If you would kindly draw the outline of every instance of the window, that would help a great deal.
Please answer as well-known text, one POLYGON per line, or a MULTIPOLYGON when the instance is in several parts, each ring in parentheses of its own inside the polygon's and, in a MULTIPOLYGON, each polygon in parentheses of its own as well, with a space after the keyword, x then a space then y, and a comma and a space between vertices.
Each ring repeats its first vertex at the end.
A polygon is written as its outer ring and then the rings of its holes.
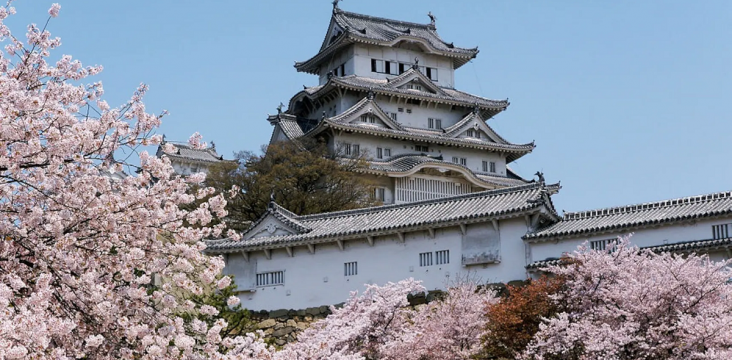
POLYGON ((275 272, 256 273, 256 286, 263 286, 284 285, 284 271, 273 271, 275 272))
POLYGON ((490 165, 489 170, 491 173, 495 173, 496 171, 496 163, 494 162, 490 162, 489 165, 490 165))
POLYGON ((385 148, 383 152, 385 157, 391 157, 391 149, 387 148, 385 148))
POLYGON ((344 152, 346 156, 350 156, 352 153, 352 145, 348 143, 343 143, 343 146, 344 152))
POLYGON ((392 113, 394 112, 390 113, 389 114, 392 120, 396 121, 397 119, 397 113, 392 113))
POLYGON ((437 69, 435 68, 426 67, 426 75, 430 80, 434 81, 438 81, 437 73, 437 69))
POLYGON ((465 158, 460 158, 460 164, 464 166, 466 166, 467 162, 467 159, 465 158))
POLYGON ((385 66, 383 60, 372 59, 371 62, 372 72, 380 73, 384 73, 385 66))
POLYGON ((434 127, 434 119, 432 118, 428 118, 428 128, 433 129, 434 127))
POLYGON ((387 73, 393 75, 397 75, 398 73, 398 63, 394 62, 386 61, 385 64, 385 73, 387 73))
POLYGON ((398 108, 398 112, 404 112, 404 108, 400 108, 402 107, 398 108))
POLYGON ((469 137, 474 137, 474 130, 472 129, 470 129, 466 131, 466 135, 469 137))
POLYGON ((600 240, 590 241, 590 249, 598 251, 604 251, 607 249, 607 245, 611 244, 616 242, 616 239, 603 239, 605 240, 600 240))
POLYGON ((429 146, 415 145, 415 150, 419 152, 429 152, 428 147, 429 146))
POLYGON ((458 157, 452 157, 452 162, 457 164, 459 161, 458 157))
POLYGON ((385 200, 385 189, 383 188, 374 188, 373 198, 382 202, 386 201, 385 200))
POLYGON ((340 65, 340 76, 345 76, 345 63, 344 63, 340 65))
POLYGON ((410 108, 406 109, 407 114, 408 113, 412 113, 412 109, 408 109, 410 108))
POLYGON ((376 152, 376 156, 378 159, 382 159, 383 157, 383 149, 377 147, 376 152))
POLYGON ((375 123, 376 121, 375 116, 371 115, 370 117, 369 115, 369 122, 371 123, 375 123))
POLYGON ((435 128, 438 129, 442 129, 441 119, 435 119, 435 128))
POLYGON ((435 252, 436 258, 436 264, 438 265, 445 264, 449 264, 449 250, 443 250, 441 251, 437 251, 435 252))
POLYGON ((357 275, 357 262, 346 262, 348 263, 344 263, 344 276, 350 276, 357 275))
POLYGON ((423 89, 421 85, 417 84, 407 84, 406 87, 408 89, 422 91, 423 89))
POLYGON ((732 224, 723 224, 719 225, 714 225, 712 226, 713 234, 713 239, 722 239, 730 237, 730 233, 729 231, 731 227, 732 229, 732 224))
POLYGON ((354 156, 359 156, 360 154, 360 145, 358 144, 353 144, 352 147, 352 151, 354 156))
POLYGON ((433 253, 431 252, 426 252, 424 253, 420 253, 419 255, 419 259, 420 267, 431 266, 433 263, 433 253))
POLYGON ((368 120, 368 114, 362 114, 360 118, 362 122, 367 122, 368 120))
POLYGON ((488 172, 488 161, 484 161, 486 160, 482 161, 482 171, 484 172, 488 172))
POLYGON ((403 73, 403 71, 404 73, 407 67, 408 69, 408 65, 403 63, 399 63, 399 74, 403 73))

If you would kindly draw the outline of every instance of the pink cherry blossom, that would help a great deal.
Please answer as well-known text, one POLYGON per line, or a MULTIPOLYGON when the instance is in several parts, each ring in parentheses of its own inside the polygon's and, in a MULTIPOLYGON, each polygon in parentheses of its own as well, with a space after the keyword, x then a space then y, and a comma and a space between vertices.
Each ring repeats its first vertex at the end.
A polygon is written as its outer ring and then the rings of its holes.
MULTIPOLYGON (((191 183, 201 184, 206 175, 200 173, 185 180, 175 176, 169 160, 152 157, 138 146, 159 144, 163 139, 154 133, 165 113, 151 114, 143 103, 148 87, 142 83, 127 102, 115 108, 105 103, 102 83, 88 79, 103 70, 101 66, 86 66, 66 54, 51 62, 51 52, 61 44, 49 31, 30 25, 24 42, 12 35, 4 20, 15 10, 0 9, 0 32, 6 52, 22 58, 0 57, 0 181, 0 359, 83 358, 103 359, 192 358, 234 359, 250 353, 265 359, 271 351, 256 334, 223 339, 219 333, 226 325, 211 308, 190 302, 187 295, 201 295, 225 266, 222 258, 203 255, 204 239, 223 231, 223 225, 208 227, 214 216, 225 216, 225 199, 211 189, 201 190, 211 198, 188 212, 181 205, 191 206, 197 197, 189 192, 191 183), (209 314, 214 325, 191 320, 199 314, 209 314), (139 154, 139 159, 115 160, 117 154, 139 154), (124 171, 132 175, 118 177, 116 173, 124 171)), ((48 15, 58 17, 60 6, 54 3, 48 15)), ((193 135, 193 142, 202 147, 201 135, 193 135)))
POLYGON ((558 299, 567 303, 567 309, 541 327, 524 355, 525 359, 540 359, 571 354, 572 359, 732 359, 732 286, 728 284, 732 272, 729 268, 730 262, 712 262, 706 255, 657 253, 631 246, 628 238, 623 238, 618 245, 604 251, 592 251, 583 246, 572 257, 576 263, 564 267, 556 266, 550 268, 549 272, 566 277, 567 290, 558 295, 558 299))
POLYGON ((48 11, 49 15, 54 18, 58 16, 61 7, 58 3, 54 3, 48 11))

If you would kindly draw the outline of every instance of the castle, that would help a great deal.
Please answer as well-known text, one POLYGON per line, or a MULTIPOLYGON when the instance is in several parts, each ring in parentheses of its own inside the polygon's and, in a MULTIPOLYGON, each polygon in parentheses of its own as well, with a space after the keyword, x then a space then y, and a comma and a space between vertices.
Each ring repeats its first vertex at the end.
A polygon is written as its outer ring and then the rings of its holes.
POLYGON ((479 54, 477 48, 462 48, 439 38, 433 15, 427 25, 350 13, 339 8, 335 0, 331 20, 319 51, 310 59, 294 64, 297 71, 318 75, 318 86, 306 87, 293 96, 287 107, 267 119, 273 126, 271 142, 317 138, 324 140, 332 151, 343 157, 364 157, 368 159, 367 175, 376 183, 373 195, 386 205, 370 208, 302 216, 293 213, 272 202, 265 214, 246 231, 240 241, 227 239, 211 241, 205 252, 225 255, 227 273, 235 275, 243 306, 252 310, 299 309, 342 302, 352 290, 361 290, 363 283, 383 283, 410 277, 422 280, 428 289, 438 289, 467 271, 490 283, 526 279, 587 240, 590 248, 603 250, 619 236, 634 232, 632 243, 658 251, 705 252, 714 260, 730 258, 732 219, 732 191, 656 202, 579 212, 558 214, 551 199, 560 189, 559 184, 547 184, 540 173, 538 180, 528 181, 512 171, 509 164, 534 150, 534 143, 518 144, 504 139, 489 126, 492 117, 508 107, 508 101, 484 99, 455 89, 454 72, 479 54))

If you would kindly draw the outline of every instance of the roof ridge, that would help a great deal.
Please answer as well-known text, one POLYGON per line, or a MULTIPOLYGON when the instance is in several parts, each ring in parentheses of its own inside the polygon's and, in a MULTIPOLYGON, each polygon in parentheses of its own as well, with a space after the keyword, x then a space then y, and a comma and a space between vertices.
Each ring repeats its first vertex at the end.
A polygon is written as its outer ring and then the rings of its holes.
POLYGON ((392 204, 365 208, 322 213, 299 216, 297 220, 303 221, 308 220, 317 220, 325 217, 330 218, 364 213, 419 206, 444 202, 447 202, 482 196, 493 196, 536 189, 545 186, 538 182, 524 185, 484 191, 434 199, 398 204, 392 204))
POLYGON ((720 199, 732 198, 732 191, 723 191, 721 192, 698 195, 672 199, 620 206, 588 210, 577 212, 566 212, 562 220, 577 220, 601 216, 648 210, 673 206, 683 204, 689 204, 720 199))
POLYGON ((407 26, 416 26, 432 30, 436 30, 436 27, 430 24, 426 24, 386 18, 369 15, 361 14, 353 12, 345 11, 339 8, 338 7, 336 14, 341 14, 345 16, 350 16, 357 17, 368 20, 384 21, 382 22, 401 24, 407 26))

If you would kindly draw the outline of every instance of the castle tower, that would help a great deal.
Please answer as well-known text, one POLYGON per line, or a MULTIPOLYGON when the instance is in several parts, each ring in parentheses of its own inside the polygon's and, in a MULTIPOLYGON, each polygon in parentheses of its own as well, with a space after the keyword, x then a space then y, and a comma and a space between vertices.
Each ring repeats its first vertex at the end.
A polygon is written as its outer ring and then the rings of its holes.
POLYGON ((294 64, 297 71, 319 76, 319 85, 305 88, 292 97, 286 110, 269 116, 268 120, 274 127, 271 141, 297 141, 304 138, 320 138, 327 142, 329 148, 344 157, 364 156, 368 161, 367 175, 372 177, 375 185, 374 196, 385 203, 405 203, 525 184, 526 180, 513 173, 507 165, 533 150, 535 144, 513 144, 501 137, 486 122, 508 107, 508 101, 488 99, 457 90, 454 83, 454 72, 479 54, 477 48, 462 48, 442 40, 436 32, 435 19, 430 13, 431 23, 422 24, 386 19, 342 11, 336 1, 325 38, 318 52, 310 59, 294 64))

